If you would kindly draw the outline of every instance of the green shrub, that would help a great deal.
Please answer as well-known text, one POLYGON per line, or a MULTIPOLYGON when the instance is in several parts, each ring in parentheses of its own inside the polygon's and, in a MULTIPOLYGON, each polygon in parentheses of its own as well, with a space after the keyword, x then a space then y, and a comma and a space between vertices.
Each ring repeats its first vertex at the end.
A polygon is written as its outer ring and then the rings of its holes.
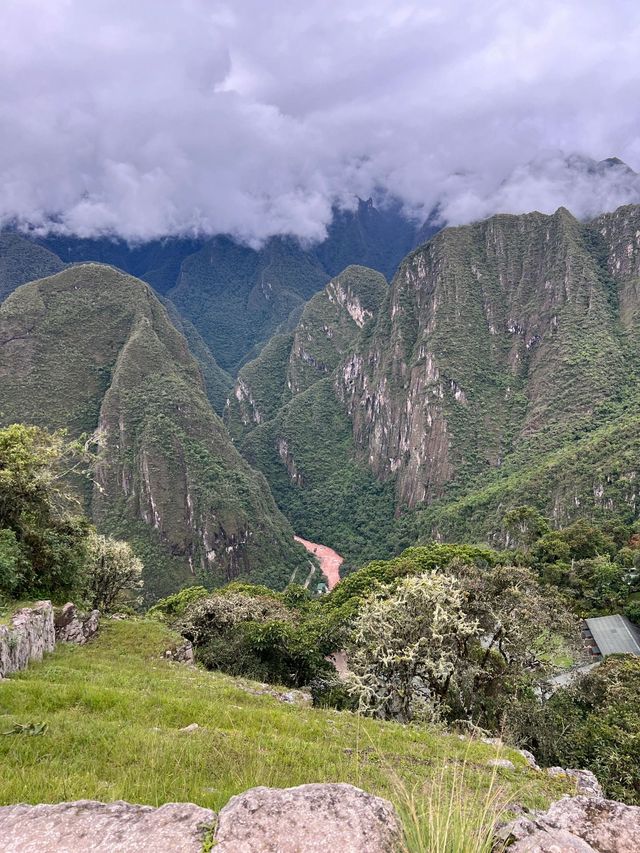
POLYGON ((170 622, 183 615, 190 606, 199 600, 206 597, 210 594, 208 590, 201 586, 191 586, 183 589, 178 592, 160 600, 148 610, 147 615, 162 621, 170 622))

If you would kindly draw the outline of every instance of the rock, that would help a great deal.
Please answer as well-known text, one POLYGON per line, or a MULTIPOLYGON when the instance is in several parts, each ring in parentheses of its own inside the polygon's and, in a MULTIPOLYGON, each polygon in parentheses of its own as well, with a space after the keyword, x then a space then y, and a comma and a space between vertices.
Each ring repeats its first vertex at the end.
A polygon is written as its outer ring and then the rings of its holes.
POLYGON ((0 807, 0 847, 4 853, 150 853, 200 853, 207 828, 212 826, 216 816, 212 811, 189 803, 171 803, 158 808, 118 802, 106 804, 90 801, 79 801, 54 805, 21 805, 0 807))
POLYGON ((194 723, 188 725, 178 730, 181 732, 186 733, 191 733, 196 731, 200 729, 200 728, 199 724, 198 724, 194 722, 194 723))
POLYGON ((548 811, 530 818, 520 818, 499 831, 497 837, 504 841, 516 840, 509 848, 510 853, 535 853, 539 851, 575 851, 579 853, 638 853, 640 838, 640 807, 630 806, 618 802, 587 796, 565 797, 551 805, 548 811))
POLYGON ((79 615, 75 605, 69 601, 61 610, 56 612, 55 621, 55 633, 57 641, 83 644, 97 632, 99 625, 100 611, 94 609, 86 618, 79 615))
POLYGON ((534 834, 523 839, 508 847, 509 853, 597 853, 590 845, 575 836, 560 830, 552 835, 543 830, 537 830, 534 834))
POLYGON ((397 849, 401 837, 399 822, 393 806, 386 800, 376 797, 348 784, 309 784, 287 789, 255 788, 232 798, 219 814, 215 849, 217 853, 323 853, 390 853, 397 849))
POLYGON ((490 759, 486 762, 488 766, 496 767, 511 770, 515 770, 515 765, 511 761, 507 759, 498 758, 490 759))
POLYGON ((187 665, 195 665, 195 658, 193 646, 190 641, 184 641, 184 642, 165 651, 164 656, 167 659, 177 663, 181 663, 187 665))
POLYGON ((540 770, 539 766, 534 755, 529 751, 525 749, 518 749, 519 754, 523 756, 529 766, 533 769, 540 770))
POLYGON ((547 774, 551 776, 566 776, 575 780, 576 786, 576 793, 580 795, 598 798, 604 798, 604 793, 602 788, 595 775, 590 771, 582 769, 566 769, 559 767, 547 768, 547 774))
POLYGON ((26 668, 29 662, 42 660, 44 653, 53 651, 55 647, 55 637, 53 609, 50 601, 39 601, 31 608, 23 608, 15 613, 9 626, 0 626, 0 678, 26 668))

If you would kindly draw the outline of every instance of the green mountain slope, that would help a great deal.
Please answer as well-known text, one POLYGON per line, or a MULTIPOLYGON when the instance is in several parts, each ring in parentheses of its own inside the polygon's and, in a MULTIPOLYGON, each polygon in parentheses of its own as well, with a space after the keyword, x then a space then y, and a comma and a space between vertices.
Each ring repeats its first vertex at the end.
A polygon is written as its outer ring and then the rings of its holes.
POLYGON ((393 485, 377 483, 366 464, 356 459, 351 425, 334 391, 335 370, 362 334, 366 335, 389 289, 383 275, 363 267, 353 266, 346 269, 308 302, 292 334, 274 336, 257 359, 242 367, 225 413, 225 422, 246 458, 266 475, 277 502, 301 536, 333 546, 348 559, 390 554, 394 512, 393 485))
POLYGON ((257 352, 289 314, 324 285, 329 278, 320 264, 293 240, 273 239, 258 251, 240 245, 225 237, 216 237, 183 262, 178 282, 169 295, 181 313, 192 322, 211 349, 218 363, 226 370, 234 372, 253 351, 257 352))
POLYGON ((86 505, 100 528, 131 540, 146 561, 146 598, 154 598, 198 578, 211 585, 239 576, 284 587, 295 566, 307 566, 303 554, 292 542, 293 530, 278 511, 264 479, 249 468, 232 445, 220 419, 214 414, 206 397, 201 373, 186 344, 149 286, 110 267, 92 264, 69 268, 56 276, 21 286, 0 307, 0 423, 24 421, 52 428, 67 428, 73 436, 93 432, 99 451, 92 492, 85 496, 86 505))
POLYGON ((64 263, 52 252, 15 233, 0 233, 0 302, 21 284, 56 273, 64 268, 64 263))
POLYGON ((226 404, 227 398, 234 384, 232 376, 219 366, 209 348, 193 324, 188 320, 181 316, 174 304, 167 298, 161 300, 174 326, 183 334, 187 341, 191 352, 198 362, 203 374, 207 396, 215 412, 221 416, 226 404))
POLYGON ((281 507, 295 519, 297 529, 338 549, 333 509, 342 517, 339 541, 359 543, 359 506, 369 506, 371 487, 346 476, 350 465, 373 474, 376 484, 394 495, 385 507, 369 508, 388 544, 401 535, 500 540, 502 516, 510 506, 531 502, 561 526, 580 516, 637 518, 640 507, 636 484, 640 478, 637 432, 640 397, 640 208, 631 205, 584 224, 562 208, 553 215, 498 216, 469 226, 447 229, 406 257, 379 307, 355 335, 335 333, 337 348, 323 331, 323 294, 310 301, 294 334, 271 344, 280 354, 268 364, 260 358, 242 370, 225 418, 248 458, 265 471, 281 507), (351 514, 335 490, 331 506, 311 499, 330 478, 313 475, 315 451, 353 486, 351 514), (405 514, 394 534, 392 515, 405 514))

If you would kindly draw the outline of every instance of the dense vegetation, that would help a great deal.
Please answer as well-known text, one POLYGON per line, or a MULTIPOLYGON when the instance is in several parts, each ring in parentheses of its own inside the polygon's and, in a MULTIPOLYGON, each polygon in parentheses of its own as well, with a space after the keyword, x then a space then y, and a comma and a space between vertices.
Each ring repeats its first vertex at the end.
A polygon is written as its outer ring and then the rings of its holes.
POLYGON ((142 562, 134 556, 128 543, 97 534, 81 513, 78 499, 74 496, 67 476, 70 470, 82 470, 86 461, 80 445, 66 441, 63 433, 49 433, 39 428, 15 425, 0 430, 0 607, 10 607, 14 601, 48 597, 58 601, 73 596, 78 603, 108 612, 124 604, 130 606, 136 603, 135 594, 142 585, 142 562))
POLYGON ((36 245, 16 233, 0 233, 0 302, 19 286, 27 282, 51 275, 63 269, 64 263, 53 253, 42 247, 36 245))
POLYGON ((436 721, 457 727, 476 727, 532 749, 543 763, 587 767, 600 774, 609 794, 635 803, 638 797, 637 734, 635 712, 638 666, 633 660, 609 661, 596 671, 566 687, 550 689, 552 676, 588 661, 579 637, 579 613, 594 612, 586 590, 594 578, 586 570, 604 575, 595 612, 609 612, 638 588, 638 574, 628 570, 631 535, 621 528, 607 531, 580 522, 554 533, 531 508, 521 507, 504 520, 518 548, 504 552, 476 546, 435 544, 407 549, 397 558, 375 561, 344 578, 329 595, 313 599, 302 587, 290 586, 281 594, 263 587, 233 584, 212 595, 202 588, 186 590, 159 603, 149 614, 172 625, 194 643, 197 657, 207 668, 293 687, 309 686, 317 706, 355 709, 378 718, 424 724, 436 721), (346 649, 348 672, 337 676, 329 656, 346 649), (597 742, 592 742, 588 729, 600 712, 597 742), (566 558, 573 561, 573 573, 562 570, 566 558), (604 558, 615 571, 597 569, 604 558))
POLYGON ((640 805, 640 658, 628 656, 612 656, 572 686, 558 691, 547 701, 542 714, 536 713, 525 719, 527 743, 545 763, 566 766, 589 767, 596 775, 610 797, 640 805))

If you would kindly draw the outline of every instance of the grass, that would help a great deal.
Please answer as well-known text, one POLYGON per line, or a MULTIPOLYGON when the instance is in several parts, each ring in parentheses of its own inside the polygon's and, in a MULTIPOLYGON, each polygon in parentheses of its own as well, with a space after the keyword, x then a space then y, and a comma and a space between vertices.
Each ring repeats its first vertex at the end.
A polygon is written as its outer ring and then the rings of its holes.
POLYGON ((507 818, 509 807, 504 790, 499 784, 497 768, 493 767, 493 772, 487 784, 477 786, 466 761, 457 766, 453 774, 447 774, 444 762, 433 779, 409 789, 398 779, 395 800, 400 813, 404 829, 404 853, 492 853, 494 828, 499 821, 507 818))
POLYGON ((0 683, 0 733, 20 724, 45 722, 49 725, 43 736, 0 735, 0 804, 53 802, 85 798, 111 801, 119 799, 156 805, 171 801, 191 801, 218 811, 233 795, 254 786, 287 787, 309 782, 344 781, 393 800, 407 814, 405 790, 411 791, 412 809, 426 790, 448 791, 499 792, 501 802, 543 807, 565 790, 561 783, 529 769, 519 753, 506 752, 517 768, 513 771, 491 768, 486 761, 496 755, 495 747, 434 730, 363 719, 354 714, 286 705, 272 697, 248 694, 230 677, 166 662, 159 655, 176 637, 164 627, 148 620, 106 623, 97 639, 83 647, 66 645, 26 671, 0 683), (195 721, 201 728, 189 734, 178 731, 195 721))

